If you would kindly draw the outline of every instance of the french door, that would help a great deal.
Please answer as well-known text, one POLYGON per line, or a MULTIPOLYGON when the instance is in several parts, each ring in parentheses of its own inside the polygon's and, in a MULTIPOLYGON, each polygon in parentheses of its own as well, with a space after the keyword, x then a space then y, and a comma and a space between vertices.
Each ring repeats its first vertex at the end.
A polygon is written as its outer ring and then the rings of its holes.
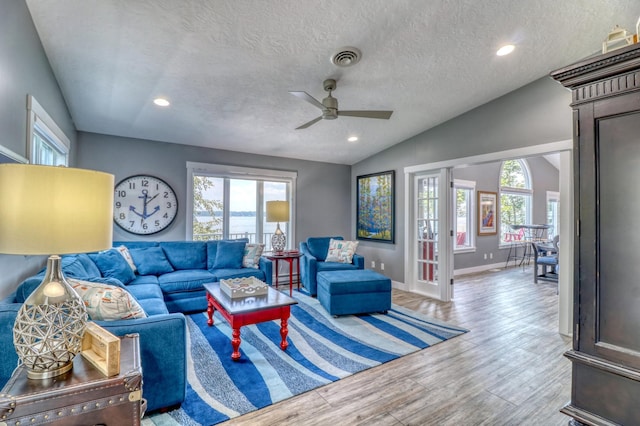
POLYGON ((453 232, 451 215, 452 209, 452 184, 450 168, 432 172, 418 174, 413 177, 413 225, 410 255, 412 259, 412 273, 409 281, 411 290, 424 295, 445 301, 450 301, 453 296, 453 232))

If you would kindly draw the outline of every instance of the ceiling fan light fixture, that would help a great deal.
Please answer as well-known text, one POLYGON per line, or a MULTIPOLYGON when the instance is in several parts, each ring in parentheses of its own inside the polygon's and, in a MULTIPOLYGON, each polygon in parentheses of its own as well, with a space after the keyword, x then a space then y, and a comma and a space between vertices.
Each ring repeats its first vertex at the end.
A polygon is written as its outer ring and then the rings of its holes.
POLYGON ((351 143, 358 141, 358 137, 356 136, 349 136, 347 140, 349 142, 353 142, 351 143))
POLYGON ((359 62, 362 56, 362 54, 360 50, 354 47, 341 47, 337 52, 332 55, 330 59, 333 64, 339 67, 347 67, 352 66, 359 62))

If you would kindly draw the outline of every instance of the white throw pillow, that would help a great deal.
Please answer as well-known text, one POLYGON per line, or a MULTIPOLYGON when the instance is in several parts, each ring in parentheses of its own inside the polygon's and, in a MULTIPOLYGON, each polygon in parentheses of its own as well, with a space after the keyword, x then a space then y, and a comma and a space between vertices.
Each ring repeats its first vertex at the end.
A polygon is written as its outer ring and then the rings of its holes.
POLYGON ((131 268, 134 273, 138 270, 137 269, 132 257, 127 247, 123 245, 114 248, 124 257, 124 258, 127 262, 131 268))
POLYGON ((243 257, 242 266, 248 268, 259 269, 259 261, 265 246, 264 244, 246 244, 243 257))
POLYGON ((124 289, 120 287, 106 284, 90 282, 71 278, 66 278, 84 302, 88 315, 91 320, 106 320, 104 321, 116 320, 142 318, 146 318, 145 312, 132 295, 124 289))
POLYGON ((348 263, 352 263, 353 257, 356 251, 358 245, 358 241, 347 241, 331 239, 327 255, 325 261, 330 262, 348 263))

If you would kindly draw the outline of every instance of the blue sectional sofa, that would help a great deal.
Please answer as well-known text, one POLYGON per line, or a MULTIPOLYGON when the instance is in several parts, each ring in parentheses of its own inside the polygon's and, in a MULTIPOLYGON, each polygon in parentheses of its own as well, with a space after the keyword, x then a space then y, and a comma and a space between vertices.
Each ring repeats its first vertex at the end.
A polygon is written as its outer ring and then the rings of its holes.
MULTIPOLYGON (((95 322, 112 333, 119 336, 130 333, 140 334, 141 356, 144 382, 143 395, 147 402, 149 411, 180 405, 184 399, 186 388, 187 351, 186 344, 186 321, 183 313, 207 310, 206 293, 202 284, 229 278, 254 276, 271 285, 272 279, 272 263, 263 258, 256 259, 256 267, 242 267, 242 256, 247 240, 225 240, 200 242, 114 242, 113 247, 126 246, 137 271, 125 270, 117 265, 121 265, 123 256, 114 250, 99 253, 66 255, 62 259, 62 268, 67 278, 108 284, 126 289, 135 299, 146 315, 142 318, 95 322)), ((3 355, 0 361, 0 388, 6 383, 17 364, 17 357, 12 349, 12 331, 15 318, 21 304, 43 279, 44 271, 25 280, 16 291, 0 303, 0 339, 3 355)))
POLYGON ((331 237, 309 237, 306 242, 299 243, 299 250, 302 255, 300 259, 300 271, 301 281, 305 291, 312 296, 317 296, 317 276, 318 272, 327 271, 339 271, 364 269, 364 257, 354 253, 351 263, 327 262, 326 260, 331 239, 338 240, 345 240, 340 236, 335 236, 331 237))

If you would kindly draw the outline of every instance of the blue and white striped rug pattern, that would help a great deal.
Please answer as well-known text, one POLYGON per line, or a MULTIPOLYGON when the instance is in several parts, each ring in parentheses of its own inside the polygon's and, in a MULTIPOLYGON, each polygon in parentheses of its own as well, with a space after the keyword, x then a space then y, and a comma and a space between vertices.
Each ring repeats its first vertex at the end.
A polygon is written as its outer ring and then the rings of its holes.
POLYGON ((289 346, 285 352, 280 349, 280 320, 243 327, 241 331, 241 360, 231 361, 231 327, 216 311, 213 328, 208 326, 206 312, 187 316, 188 331, 188 382, 186 399, 180 408, 167 413, 154 414, 143 419, 143 426, 213 425, 283 400, 457 336, 468 331, 424 316, 396 305, 385 315, 379 314, 331 317, 317 300, 297 292, 293 296, 299 303, 291 308, 288 330, 289 346))

